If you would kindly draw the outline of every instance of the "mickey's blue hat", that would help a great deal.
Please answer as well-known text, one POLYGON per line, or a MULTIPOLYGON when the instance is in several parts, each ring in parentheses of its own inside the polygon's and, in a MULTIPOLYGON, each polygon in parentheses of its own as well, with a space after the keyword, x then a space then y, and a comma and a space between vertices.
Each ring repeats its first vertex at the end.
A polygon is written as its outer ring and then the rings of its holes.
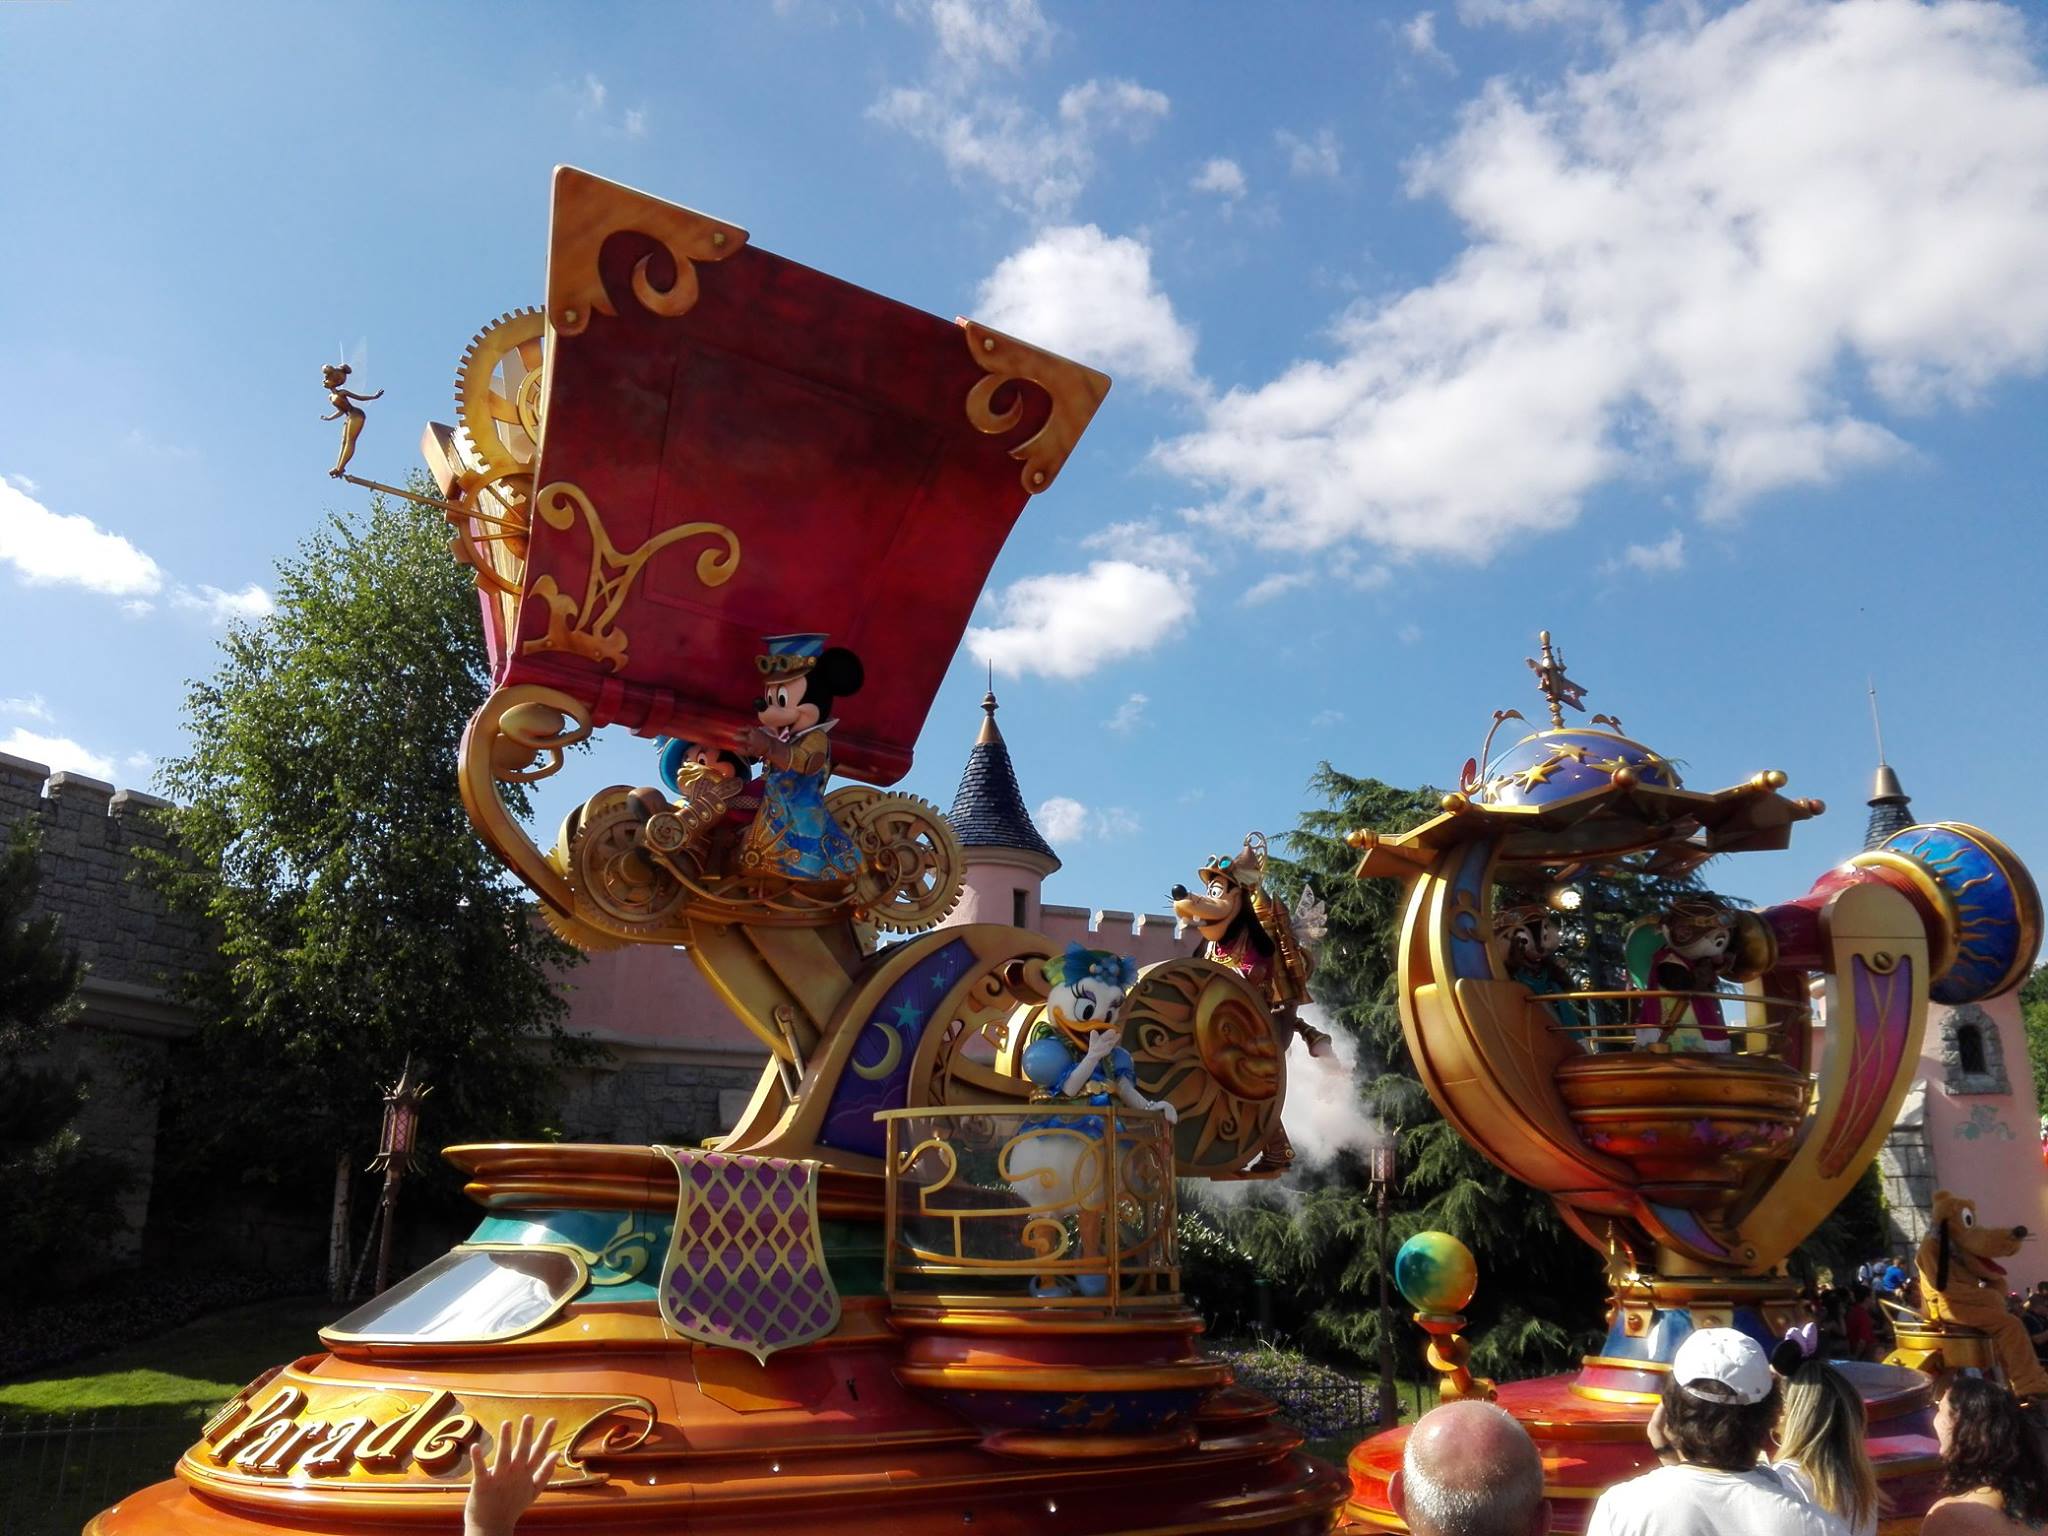
POLYGON ((800 633, 764 637, 766 652, 756 658, 757 669, 765 677, 783 678, 803 675, 814 669, 823 653, 828 636, 821 633, 800 633))

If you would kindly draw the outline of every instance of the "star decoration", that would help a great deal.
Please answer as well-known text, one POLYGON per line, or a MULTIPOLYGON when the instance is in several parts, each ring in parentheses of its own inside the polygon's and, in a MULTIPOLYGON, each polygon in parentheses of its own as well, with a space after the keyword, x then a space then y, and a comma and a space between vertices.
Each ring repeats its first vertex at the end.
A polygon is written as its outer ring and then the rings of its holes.
POLYGON ((1119 1416, 1116 1407, 1104 1407, 1090 1416, 1087 1425, 1088 1429, 1098 1431, 1115 1427, 1119 1416))
POLYGON ((1087 1395, 1082 1394, 1067 1397, 1057 1411, 1058 1418, 1066 1419, 1076 1419, 1089 1411, 1089 1399, 1087 1395))
POLYGON ((905 1029, 917 1028, 923 1021, 923 1016, 919 1011, 915 1004, 906 1002, 897 1006, 895 1010, 897 1027, 905 1029))
POLYGON ((1560 765, 1561 760, 1557 755, 1520 772, 1517 776, 1526 788, 1533 788, 1549 779, 1560 765))
POLYGON ((1624 769, 1634 770, 1638 767, 1623 756, 1616 756, 1596 761, 1589 765, 1594 769, 1603 772, 1611 778, 1615 773, 1624 769))

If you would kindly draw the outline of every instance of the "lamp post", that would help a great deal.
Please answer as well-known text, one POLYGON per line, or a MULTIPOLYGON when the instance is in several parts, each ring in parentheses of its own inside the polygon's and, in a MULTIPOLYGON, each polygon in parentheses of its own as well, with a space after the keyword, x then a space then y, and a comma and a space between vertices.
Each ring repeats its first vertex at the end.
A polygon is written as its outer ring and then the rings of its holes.
POLYGON ((404 1175, 413 1169, 421 1102, 432 1089, 413 1077, 408 1055, 398 1081, 386 1091, 377 1153, 369 1165, 369 1172, 383 1171, 384 1183, 377 1216, 377 1260, 373 1294, 379 1294, 388 1286, 399 1190, 404 1175))
POLYGON ((1391 1193, 1398 1176, 1397 1140, 1393 1133, 1386 1133, 1369 1147, 1369 1177, 1377 1199, 1379 1358, 1378 1422, 1382 1431, 1392 1428, 1398 1421, 1393 1339, 1394 1313, 1391 1304, 1387 1229, 1391 1193))

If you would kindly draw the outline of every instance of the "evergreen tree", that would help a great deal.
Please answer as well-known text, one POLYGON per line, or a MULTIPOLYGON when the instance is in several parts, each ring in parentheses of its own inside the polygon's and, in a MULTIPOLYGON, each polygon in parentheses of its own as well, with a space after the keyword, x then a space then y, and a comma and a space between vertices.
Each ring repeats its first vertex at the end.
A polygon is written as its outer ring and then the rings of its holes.
POLYGON ((2048 1121, 2048 965, 2035 968, 2022 985, 2019 993, 2027 1051, 2034 1079, 2038 1114, 2048 1121))
POLYGON ((30 915, 39 879, 39 841, 31 823, 14 830, 0 861, 0 1230, 8 1238, 0 1247, 0 1297, 19 1302, 51 1287, 51 1276, 65 1272, 58 1259, 77 1250, 79 1234, 118 1220, 118 1198, 129 1177, 121 1162, 85 1146, 71 1124, 90 1093, 85 1077, 27 1062, 49 1048, 73 1010, 83 968, 52 915, 30 915))
POLYGON ((188 988, 202 1031, 174 1074, 167 1101, 172 1169, 281 1185, 323 1202, 337 1155, 361 1160, 373 1143, 381 1094, 408 1060, 431 1081, 420 1145, 541 1132, 558 1066, 584 1054, 560 1027, 565 1007, 551 970, 576 954, 535 922, 532 907, 470 827, 457 790, 457 750, 465 723, 488 692, 487 664, 470 575, 449 558, 444 526, 378 497, 361 517, 333 519, 280 566, 275 615, 230 628, 212 678, 189 686, 186 713, 192 748, 164 767, 173 849, 154 861, 154 878, 175 906, 204 916, 220 935, 220 965, 188 988))

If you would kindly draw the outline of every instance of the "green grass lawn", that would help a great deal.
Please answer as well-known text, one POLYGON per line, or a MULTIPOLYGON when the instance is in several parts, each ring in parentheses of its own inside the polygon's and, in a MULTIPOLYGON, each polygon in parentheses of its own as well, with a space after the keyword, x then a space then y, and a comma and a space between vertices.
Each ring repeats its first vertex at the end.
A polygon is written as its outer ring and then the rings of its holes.
POLYGON ((270 1366, 321 1350, 316 1331, 343 1309, 323 1298, 286 1298, 215 1313, 162 1335, 26 1378, 0 1383, 0 1419, 116 1408, 186 1408, 208 1412, 270 1366))
POLYGON ((317 1329, 341 1310, 323 1298, 279 1299, 216 1313, 164 1334, 33 1376, 0 1383, 0 1531, 9 1536, 74 1536, 87 1518, 137 1488, 165 1479, 215 1408, 267 1368, 318 1350, 317 1329))

